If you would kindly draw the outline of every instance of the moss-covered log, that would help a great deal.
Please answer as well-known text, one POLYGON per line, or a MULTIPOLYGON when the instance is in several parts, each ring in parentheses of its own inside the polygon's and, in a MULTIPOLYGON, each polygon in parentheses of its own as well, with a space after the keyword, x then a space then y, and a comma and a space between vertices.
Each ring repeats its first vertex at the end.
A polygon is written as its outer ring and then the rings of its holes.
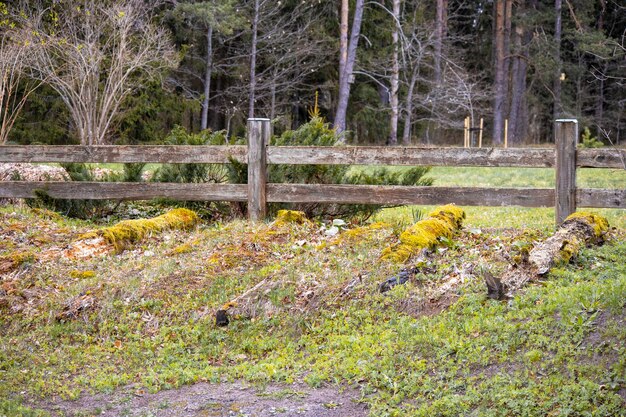
POLYGON ((139 241, 148 235, 153 233, 171 229, 186 230, 195 226, 199 221, 198 215, 193 211, 183 208, 179 208, 170 211, 160 216, 149 219, 139 219, 122 221, 113 226, 101 229, 82 235, 79 240, 86 240, 101 237, 109 244, 113 245, 117 251, 123 250, 129 244, 139 241))
POLYGON ((465 217, 465 212, 459 207, 451 204, 449 205, 441 206, 429 213, 428 217, 416 223, 401 234, 398 243, 385 249, 380 258, 390 261, 400 263, 406 262, 410 257, 415 255, 422 250, 436 246, 441 238, 446 238, 451 239, 455 231, 460 228, 465 217))
MULTIPOLYGON (((525 285, 527 282, 546 274, 554 267, 566 264, 578 254, 581 248, 591 245, 602 243, 609 229, 608 221, 602 216, 586 212, 580 212, 569 215, 553 235, 544 241, 534 246, 530 251, 526 262, 508 271, 501 280, 505 290, 510 294, 525 285)), ((487 286, 490 292, 493 292, 493 285, 486 279, 487 286)))
POLYGON ((609 228, 608 221, 603 217, 598 215, 585 212, 578 212, 569 216, 558 229, 555 234, 540 244, 535 246, 529 253, 529 262, 539 276, 548 272, 552 267, 568 263, 577 254, 581 248, 589 245, 602 243, 609 228))

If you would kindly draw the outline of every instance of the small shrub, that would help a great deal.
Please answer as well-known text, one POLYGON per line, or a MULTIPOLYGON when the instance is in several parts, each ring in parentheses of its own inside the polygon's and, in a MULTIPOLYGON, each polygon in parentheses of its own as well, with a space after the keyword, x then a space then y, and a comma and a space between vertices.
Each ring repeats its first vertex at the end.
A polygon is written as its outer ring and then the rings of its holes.
POLYGON ((579 146, 583 148, 599 148, 604 146, 604 143, 596 137, 591 135, 590 129, 586 126, 581 136, 581 142, 579 146))
MULTIPOLYGON (((230 164, 197 164, 193 163, 181 164, 166 164, 156 171, 152 179, 155 182, 194 183, 245 183, 247 179, 247 165, 240 163, 231 157, 230 164)), ((187 132, 183 127, 176 126, 164 141, 167 145, 224 145, 229 144, 225 131, 214 132, 206 130, 196 134, 187 132)), ((177 201, 167 201, 172 205, 191 209, 195 211, 204 219, 227 216, 236 211, 244 215, 242 205, 237 203, 229 204, 217 202, 177 201)), ((239 143, 239 138, 234 142, 239 143)))
MULTIPOLYGON (((432 184, 433 179, 424 177, 429 171, 430 167, 414 167, 404 171, 385 168, 378 168, 370 174, 363 172, 349 174, 350 166, 344 165, 269 165, 269 182, 282 183, 323 184, 353 184, 376 185, 417 185, 426 186, 432 184)), ((269 210, 272 214, 281 209, 290 209, 304 212, 308 218, 320 217, 351 218, 363 221, 385 206, 377 205, 349 204, 294 203, 296 204, 271 204, 269 210)), ((338 139, 336 132, 320 117, 314 116, 310 121, 296 130, 286 132, 280 136, 272 138, 272 145, 283 146, 334 146, 338 139)))

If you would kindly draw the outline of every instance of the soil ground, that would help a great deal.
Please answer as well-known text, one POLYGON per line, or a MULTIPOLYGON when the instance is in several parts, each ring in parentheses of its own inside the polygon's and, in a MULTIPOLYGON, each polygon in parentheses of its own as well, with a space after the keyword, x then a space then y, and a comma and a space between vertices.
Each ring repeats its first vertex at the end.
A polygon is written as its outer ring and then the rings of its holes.
POLYGON ((337 417, 342 416, 359 417, 369 415, 366 405, 359 402, 360 394, 356 389, 340 389, 333 387, 312 388, 305 384, 273 384, 262 387, 255 387, 241 382, 212 384, 208 383, 200 383, 178 389, 167 390, 152 394, 144 393, 129 387, 110 394, 86 395, 75 401, 50 401, 32 405, 50 412, 52 416, 84 416, 99 415, 103 416, 202 417, 214 416, 219 417, 233 416, 244 417, 292 416, 311 417, 337 417))

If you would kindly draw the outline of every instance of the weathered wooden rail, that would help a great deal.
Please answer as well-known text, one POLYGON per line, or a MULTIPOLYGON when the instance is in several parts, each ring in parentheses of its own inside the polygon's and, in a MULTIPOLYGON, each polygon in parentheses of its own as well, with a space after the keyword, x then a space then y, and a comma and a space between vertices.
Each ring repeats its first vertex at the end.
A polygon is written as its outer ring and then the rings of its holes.
POLYGON ((555 207, 557 224, 578 207, 626 208, 626 189, 576 189, 576 167, 625 169, 626 149, 576 149, 578 129, 576 120, 557 120, 555 131, 555 148, 432 148, 408 147, 307 147, 301 146, 279 147, 269 146, 269 119, 250 119, 248 129, 248 146, 37 146, 0 146, 0 162, 40 162, 128 163, 137 162, 160 163, 228 163, 231 157, 248 164, 248 184, 113 183, 91 182, 34 182, 14 181, 0 182, 0 198, 33 198, 35 190, 44 190, 53 198, 109 199, 116 200, 143 200, 161 197, 182 200, 213 201, 248 201, 250 219, 263 219, 267 202, 299 202, 389 204, 439 204, 453 202, 460 205, 495 206, 555 207), (267 184, 267 164, 415 165, 541 168, 556 167, 557 179, 555 188, 420 187, 316 184, 267 184))

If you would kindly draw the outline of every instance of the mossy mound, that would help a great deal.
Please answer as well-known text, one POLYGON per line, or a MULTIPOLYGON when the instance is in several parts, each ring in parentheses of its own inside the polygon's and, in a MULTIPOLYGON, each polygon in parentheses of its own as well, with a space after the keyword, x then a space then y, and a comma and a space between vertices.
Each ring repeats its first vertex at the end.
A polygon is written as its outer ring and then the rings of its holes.
POLYGON ((17 251, 5 256, 0 256, 0 274, 7 273, 16 269, 24 263, 31 262, 35 260, 35 256, 32 252, 26 251, 17 251))
POLYGON ((449 239, 453 237, 454 232, 460 228, 465 217, 465 213, 461 208, 454 205, 446 205, 437 208, 430 213, 427 218, 420 221, 404 231, 400 236, 400 242, 385 249, 380 258, 394 262, 401 263, 405 262, 412 256, 416 254, 422 249, 434 247, 440 238, 444 237, 449 239))
POLYGON ((96 237, 101 237, 110 244, 114 246, 117 251, 123 250, 129 244, 139 241, 151 233, 172 229, 183 230, 187 230, 195 226, 199 221, 198 215, 193 211, 183 208, 179 208, 170 211, 160 216, 149 219, 144 219, 128 220, 120 222, 113 226, 82 235, 79 239, 90 239, 96 237))
POLYGON ((307 218, 305 213, 301 211, 289 210, 279 210, 277 213, 276 219, 274 224, 280 225, 287 224, 291 224, 293 223, 298 224, 302 224, 309 221, 307 218))

